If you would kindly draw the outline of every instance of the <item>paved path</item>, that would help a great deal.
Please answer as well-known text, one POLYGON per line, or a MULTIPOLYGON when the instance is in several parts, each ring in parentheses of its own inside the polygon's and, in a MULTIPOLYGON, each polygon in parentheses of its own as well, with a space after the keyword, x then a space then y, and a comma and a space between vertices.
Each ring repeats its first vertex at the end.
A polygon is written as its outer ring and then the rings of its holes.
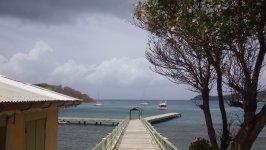
POLYGON ((155 149, 152 143, 151 138, 143 125, 140 120, 130 120, 128 125, 123 134, 121 138, 121 140, 118 144, 116 148, 116 150, 155 150, 155 149))

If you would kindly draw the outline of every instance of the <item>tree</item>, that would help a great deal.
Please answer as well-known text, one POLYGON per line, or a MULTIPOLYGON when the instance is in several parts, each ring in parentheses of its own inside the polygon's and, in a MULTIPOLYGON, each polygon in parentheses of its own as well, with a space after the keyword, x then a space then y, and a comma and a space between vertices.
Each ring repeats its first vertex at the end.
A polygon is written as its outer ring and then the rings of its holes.
POLYGON ((191 86, 193 91, 199 92, 202 96, 203 102, 200 106, 204 113, 206 123, 209 137, 212 144, 213 149, 218 149, 218 145, 216 139, 216 134, 213 126, 209 103, 209 93, 212 87, 214 79, 214 70, 206 58, 204 58, 200 52, 192 50, 192 49, 184 40, 180 39, 157 39, 154 37, 150 37, 150 52, 146 52, 146 57, 154 66, 154 71, 166 77, 172 81, 179 84, 187 84, 191 86))
MULTIPOLYGON (((228 84, 235 92, 243 98, 237 101, 237 102, 244 112, 244 120, 240 127, 240 128, 233 141, 230 149, 250 149, 253 143, 262 129, 265 127, 266 121, 266 104, 260 109, 257 108, 257 94, 259 83, 258 83, 265 56, 266 50, 265 36, 266 32, 265 24, 266 20, 266 2, 262 0, 253 1, 249 1, 237 1, 232 7, 234 8, 231 17, 231 21, 224 25, 227 27, 230 25, 235 32, 233 32, 234 36, 231 35, 231 41, 227 42, 228 49, 230 56, 234 56, 236 62, 230 63, 237 67, 231 67, 227 70, 226 75, 228 80, 228 84)), ((226 4, 229 5, 230 3, 226 4)))
MULTIPOLYGON (((240 128, 231 145, 231 149, 250 149, 254 141, 266 123, 265 105, 261 110, 257 110, 257 100, 258 81, 261 70, 263 64, 266 51, 265 40, 265 8, 266 2, 262 0, 248 1, 250 0, 215 0, 211 1, 205 0, 147 0, 146 2, 140 3, 136 6, 135 13, 135 21, 137 26, 149 31, 152 35, 158 39, 164 39, 161 41, 171 41, 171 43, 176 43, 177 47, 184 47, 184 43, 194 53, 198 54, 211 65, 210 68, 214 68, 216 75, 216 84, 223 127, 220 149, 227 149, 231 141, 226 114, 224 107, 223 90, 223 83, 234 92, 234 95, 240 95, 241 99, 234 99, 230 102, 235 106, 242 107, 244 112, 244 120, 240 128), (185 42, 179 43, 180 38, 185 42)), ((164 62, 169 58, 161 57, 149 57, 151 54, 146 58, 158 68, 155 71, 174 80, 180 80, 180 77, 175 75, 169 76, 165 73, 169 68, 161 66, 153 62, 164 62), (155 61, 152 59, 158 59, 155 61)), ((151 50, 157 47, 150 47, 150 53, 157 55, 161 55, 170 46, 166 45, 159 54, 155 51, 151 50)), ((213 149, 218 149, 212 138, 209 133, 211 144, 213 149)), ((176 59, 181 56, 174 57, 175 53, 169 53, 176 59)), ((176 60, 177 65, 185 65, 176 60)), ((184 55, 188 55, 186 50, 184 55)), ((189 58, 187 61, 191 61, 189 58)))

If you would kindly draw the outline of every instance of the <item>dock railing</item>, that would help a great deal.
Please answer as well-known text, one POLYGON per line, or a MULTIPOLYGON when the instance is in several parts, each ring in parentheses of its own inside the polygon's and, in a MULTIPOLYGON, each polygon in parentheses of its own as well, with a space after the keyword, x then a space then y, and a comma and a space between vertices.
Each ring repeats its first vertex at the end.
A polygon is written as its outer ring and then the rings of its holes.
POLYGON ((127 125, 129 121, 129 119, 127 118, 125 119, 121 122, 118 125, 112 132, 113 133, 108 134, 105 138, 103 138, 101 142, 94 147, 93 150, 112 150, 116 145, 123 131, 127 125))
POLYGON ((150 135, 156 147, 156 149, 161 150, 177 150, 179 149, 175 147, 171 142, 167 140, 168 139, 159 134, 148 121, 143 118, 141 118, 141 120, 145 128, 146 128, 150 135))

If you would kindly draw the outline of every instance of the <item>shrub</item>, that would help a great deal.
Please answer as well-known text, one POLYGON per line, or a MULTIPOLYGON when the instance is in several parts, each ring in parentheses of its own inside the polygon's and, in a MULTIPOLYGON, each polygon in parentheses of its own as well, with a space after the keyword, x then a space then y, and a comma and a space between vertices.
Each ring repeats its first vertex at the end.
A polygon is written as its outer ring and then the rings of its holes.
POLYGON ((189 148, 189 150, 211 150, 211 146, 208 140, 207 140, 203 138, 197 137, 194 141, 190 143, 189 148))

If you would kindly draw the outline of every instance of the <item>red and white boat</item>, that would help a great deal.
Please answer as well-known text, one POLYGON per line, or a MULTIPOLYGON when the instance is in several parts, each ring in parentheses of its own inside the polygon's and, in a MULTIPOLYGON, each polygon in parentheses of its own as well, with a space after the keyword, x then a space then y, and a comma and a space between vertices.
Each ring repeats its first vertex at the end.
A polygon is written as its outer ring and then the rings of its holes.
POLYGON ((167 110, 168 108, 167 109, 167 104, 165 100, 164 102, 160 102, 158 106, 158 109, 161 110, 167 110))

